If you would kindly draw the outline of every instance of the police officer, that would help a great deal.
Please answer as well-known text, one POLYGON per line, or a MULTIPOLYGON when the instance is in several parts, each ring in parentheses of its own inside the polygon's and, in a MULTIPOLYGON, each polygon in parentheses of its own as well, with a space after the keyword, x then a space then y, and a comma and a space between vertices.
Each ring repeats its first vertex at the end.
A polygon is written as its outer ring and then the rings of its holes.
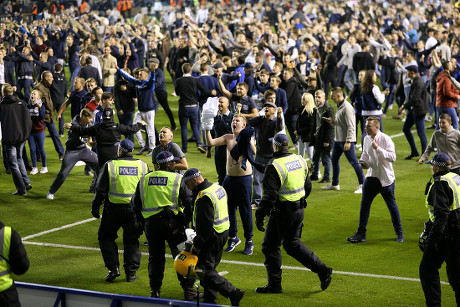
POLYGON ((142 231, 136 220, 136 217, 130 203, 135 191, 140 178, 148 172, 148 167, 146 163, 132 157, 132 152, 134 148, 134 143, 127 139, 123 139, 118 146, 118 158, 107 162, 103 167, 97 181, 96 188, 96 193, 92 203, 92 214, 95 218, 99 218, 100 205, 104 202, 104 208, 98 235, 99 244, 105 265, 109 271, 106 277, 106 282, 111 282, 120 275, 119 268, 118 251, 118 247, 115 241, 119 228, 123 227, 124 264, 127 283, 137 280, 136 272, 140 265, 141 254, 139 250, 139 243, 138 239, 142 231))
POLYGON ((26 251, 19 235, 16 231, 0 222, 0 299, 0 306, 21 306, 19 300, 18 294, 13 279, 13 274, 20 275, 24 274, 29 269, 29 262, 26 251))
POLYGON ((142 121, 133 125, 128 126, 115 123, 114 120, 114 111, 110 108, 104 108, 102 116, 102 123, 85 128, 78 125, 72 125, 71 128, 72 132, 84 136, 95 136, 97 140, 98 156, 99 165, 102 167, 106 162, 117 158, 117 147, 113 145, 120 141, 121 135, 132 134, 140 130, 145 122, 142 121))
MULTIPOLYGON (((132 200, 138 221, 142 224, 146 234, 149 252, 149 261, 148 268, 151 291, 151 297, 159 298, 164 274, 165 264, 165 241, 167 241, 172 253, 173 259, 179 252, 177 245, 186 240, 185 231, 185 226, 191 219, 191 212, 192 201, 191 194, 182 182, 182 175, 174 172, 175 168, 175 163, 178 161, 171 152, 163 151, 157 155, 158 170, 149 173, 142 177, 137 186, 135 195, 132 200)), ((193 287, 194 280, 185 278, 178 274, 179 281, 184 291, 184 300, 194 300, 196 297, 196 293, 193 287)))
POLYGON ((332 269, 324 264, 317 256, 300 241, 306 203, 305 199, 310 193, 312 188, 305 160, 299 156, 288 152, 289 138, 284 134, 276 134, 273 140, 273 160, 267 165, 263 181, 263 197, 259 207, 256 212, 256 226, 261 231, 265 231, 262 247, 262 251, 265 256, 265 265, 268 277, 268 282, 266 286, 255 288, 256 293, 282 293, 281 278, 281 260, 280 245, 282 244, 287 253, 313 272, 318 274, 321 282, 321 290, 326 290, 331 281, 332 269), (264 228, 264 218, 270 214, 266 232, 264 228))
POLYGON ((452 163, 450 157, 444 153, 439 153, 434 155, 431 161, 425 163, 430 164, 433 177, 427 185, 427 195, 426 204, 431 224, 431 230, 427 230, 428 234, 423 256, 420 265, 419 271, 422 288, 424 292, 427 306, 441 306, 441 290, 439 274, 439 269, 444 261, 446 264, 446 269, 449 282, 455 293, 457 306, 460 306, 460 212, 459 208, 460 186, 460 176, 449 171, 452 163))
POLYGON ((245 291, 235 287, 226 279, 217 273, 216 268, 221 260, 223 249, 228 237, 228 230, 230 225, 229 220, 227 204, 227 195, 223 187, 209 182, 203 178, 199 170, 195 168, 190 168, 184 175, 183 181, 192 192, 195 200, 193 215, 193 226, 196 231, 196 236, 193 241, 193 245, 190 252, 199 256, 196 271, 204 290, 204 302, 215 304, 217 297, 217 292, 230 299, 232 306, 238 306, 244 295, 245 291))

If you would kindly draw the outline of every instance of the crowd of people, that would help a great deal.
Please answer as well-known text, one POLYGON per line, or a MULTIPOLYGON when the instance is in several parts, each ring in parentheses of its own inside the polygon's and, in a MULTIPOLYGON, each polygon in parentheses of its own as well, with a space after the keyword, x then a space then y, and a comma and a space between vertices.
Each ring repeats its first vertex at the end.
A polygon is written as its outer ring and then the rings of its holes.
MULTIPOLYGON (((301 203, 308 194, 308 186, 295 182, 305 193, 294 200, 278 194, 269 202, 265 194, 280 189, 279 182, 266 175, 279 173, 281 180, 295 180, 281 175, 285 170, 279 163, 303 168, 303 163, 286 158, 287 142, 304 160, 311 161, 310 171, 303 180, 323 182, 323 190, 339 190, 340 158, 343 153, 356 172, 358 186, 354 193, 362 194, 359 230, 346 240, 353 243, 365 242, 370 206, 376 194, 382 194, 391 214, 397 243, 405 240, 394 193, 395 179, 392 163, 396 160, 394 144, 383 131, 388 112, 395 106, 398 112, 392 119, 400 121, 411 151, 406 160, 417 158, 423 164, 435 150, 449 155, 453 172, 460 175, 460 149, 457 102, 460 98, 460 18, 455 1, 398 1, 305 3, 300 1, 171 1, 167 7, 159 1, 108 1, 38 1, 28 13, 20 1, 5 3, 0 14, 0 61, 2 152, 6 172, 12 175, 17 195, 25 197, 32 186, 30 177, 49 172, 46 162, 55 157, 62 160, 62 166, 46 196, 52 200, 77 161, 86 161, 85 174, 94 176, 89 190, 96 193, 92 215, 96 216, 106 194, 109 204, 118 202, 108 196, 113 192, 107 182, 120 152, 122 135, 131 142, 126 150, 134 150, 134 134, 140 148, 135 154, 151 156, 154 170, 181 174, 190 169, 186 157, 189 143, 194 142, 198 151, 210 158, 213 146, 217 176, 228 197, 228 229, 215 229, 219 234, 228 232, 227 252, 231 252, 242 242, 238 235, 236 212, 240 213, 245 241, 243 253, 250 256, 254 250, 252 209, 258 209, 257 229, 263 229, 263 218, 274 207, 291 206, 291 212, 270 218, 272 226, 280 219, 300 218, 301 203), (161 104, 171 125, 157 132, 154 121, 161 104), (45 128, 49 131, 57 155, 45 152, 45 128), (170 95, 178 97, 178 112, 176 117, 169 105, 170 95), (175 163, 166 166, 162 152, 171 152, 175 163), (165 75, 170 75, 175 90, 168 92, 165 75), (173 134, 180 128, 181 145, 173 143, 173 134), (64 124, 64 112, 70 105, 70 124, 64 124), (65 128, 70 128, 64 150, 61 140, 65 128), (420 142, 418 147, 410 129, 415 125, 420 142), (436 129, 431 140, 427 140, 424 129, 436 129), (275 140, 278 135, 286 136, 277 144, 275 140), (29 155, 23 144, 29 143, 29 155), (336 106, 329 105, 329 96, 336 106), (187 134, 189 124, 193 135, 187 134)), ((277 233, 271 225, 262 245, 270 284, 255 291, 261 293, 281 292, 281 273, 272 267, 279 257, 279 247, 287 233, 277 233)), ((294 249, 285 244, 297 260, 319 274, 323 290, 329 285, 331 271, 307 248, 294 249)), ((119 277, 118 264, 107 257, 108 281, 119 277)), ((239 302, 243 294, 229 284, 223 294, 239 302)), ((101 249, 112 247, 101 224, 100 237, 101 249)), ((160 297, 160 280, 152 283, 152 295, 160 297)), ((134 281, 136 262, 127 271, 127 281, 134 281)), ((208 189, 209 185, 200 180, 190 188, 208 189)), ((215 290, 204 293, 208 301, 215 301, 215 290)), ((428 304, 434 294, 424 286, 428 304)), ((138 182, 146 174, 139 167, 138 182)), ((183 285, 186 297, 190 287, 183 285)), ((459 298, 460 288, 453 284, 459 298)), ((301 226, 293 222, 293 230, 301 226)))

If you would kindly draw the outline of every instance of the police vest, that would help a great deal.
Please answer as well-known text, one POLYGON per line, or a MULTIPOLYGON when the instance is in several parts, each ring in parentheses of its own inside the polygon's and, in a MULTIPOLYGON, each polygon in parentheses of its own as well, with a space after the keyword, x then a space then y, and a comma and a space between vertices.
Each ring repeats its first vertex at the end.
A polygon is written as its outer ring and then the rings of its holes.
POLYGON ((281 182, 281 186, 279 190, 279 200, 283 202, 286 201, 296 202, 305 196, 304 184, 308 172, 308 168, 305 160, 301 157, 295 154, 292 154, 285 157, 274 159, 272 162, 272 164, 275 168, 279 176, 281 182))
POLYGON ((108 198, 111 203, 122 204, 129 204, 136 190, 137 185, 142 175, 144 175, 147 171, 147 167, 146 163, 140 160, 113 160, 108 162, 107 161, 108 166, 109 182, 109 196, 108 198))
POLYGON ((214 215, 213 228, 217 233, 221 233, 229 229, 230 226, 228 212, 227 195, 223 187, 213 183, 210 187, 199 192, 195 201, 193 216, 193 226, 196 227, 196 213, 197 201, 202 198, 206 196, 210 199, 213 205, 214 211, 214 215))
POLYGON ((5 226, 0 230, 0 292, 4 291, 12 286, 13 282, 13 275, 10 271, 10 267, 5 259, 9 259, 11 240, 12 231, 11 227, 5 226))
POLYGON ((179 202, 179 193, 182 179, 182 175, 172 172, 159 170, 147 174, 141 178, 140 184, 139 186, 142 203, 142 214, 145 219, 161 212, 164 208, 169 207, 175 214, 183 210, 178 206, 179 202))
MULTIPOLYGON (((444 181, 448 183, 450 189, 452 190, 453 194, 453 201, 451 205, 450 206, 450 210, 452 211, 460 208, 459 200, 460 192, 460 176, 455 173, 449 172, 439 178, 440 181, 444 181)), ((429 204, 428 199, 429 194, 434 183, 434 181, 431 185, 427 194, 426 202, 426 206, 428 209, 428 213, 430 219, 433 223, 435 218, 434 213, 434 208, 433 206, 429 204)))

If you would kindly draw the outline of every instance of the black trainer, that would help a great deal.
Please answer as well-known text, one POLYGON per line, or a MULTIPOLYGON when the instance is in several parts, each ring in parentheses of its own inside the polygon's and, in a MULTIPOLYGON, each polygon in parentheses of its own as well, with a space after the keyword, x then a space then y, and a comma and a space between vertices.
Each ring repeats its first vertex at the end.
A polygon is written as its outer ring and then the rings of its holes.
POLYGON ((319 277, 321 282, 321 287, 322 291, 325 291, 328 287, 331 281, 332 268, 328 267, 327 267, 324 273, 320 274, 319 273, 319 277))
POLYGON ((348 241, 352 243, 358 243, 365 242, 367 241, 365 236, 362 235, 358 233, 357 233, 351 237, 348 237, 347 240, 348 241))
POLYGON ((160 290, 152 290, 151 293, 150 297, 156 298, 160 298, 160 290))
POLYGON ((280 287, 276 287, 268 285, 266 285, 262 287, 257 287, 255 290, 256 293, 264 293, 262 294, 271 293, 282 293, 282 289, 280 285, 280 287))
POLYGON ((134 273, 127 273, 126 276, 126 282, 132 282, 136 280, 138 280, 138 278, 136 274, 134 273))

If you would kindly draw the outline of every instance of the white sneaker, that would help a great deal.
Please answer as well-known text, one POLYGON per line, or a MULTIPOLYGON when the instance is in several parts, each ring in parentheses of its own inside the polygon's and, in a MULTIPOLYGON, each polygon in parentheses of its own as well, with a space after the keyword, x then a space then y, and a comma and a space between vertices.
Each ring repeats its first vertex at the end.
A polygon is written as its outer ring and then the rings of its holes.
POLYGON ((33 167, 31 171, 30 170, 30 175, 34 175, 38 173, 38 168, 37 167, 33 167))
POLYGON ((55 198, 54 194, 48 193, 46 197, 47 199, 51 200, 55 199, 55 198))
POLYGON ((322 190, 340 190, 340 186, 339 185, 335 185, 329 184, 329 185, 321 187, 322 190))
POLYGON ((47 167, 42 167, 40 171, 40 174, 44 174, 48 172, 48 171, 47 167))
POLYGON ((360 184, 357 189, 357 190, 353 192, 356 194, 362 194, 362 184, 360 184))
POLYGON ((322 177, 321 173, 322 172, 318 171, 318 179, 321 179, 322 177))

